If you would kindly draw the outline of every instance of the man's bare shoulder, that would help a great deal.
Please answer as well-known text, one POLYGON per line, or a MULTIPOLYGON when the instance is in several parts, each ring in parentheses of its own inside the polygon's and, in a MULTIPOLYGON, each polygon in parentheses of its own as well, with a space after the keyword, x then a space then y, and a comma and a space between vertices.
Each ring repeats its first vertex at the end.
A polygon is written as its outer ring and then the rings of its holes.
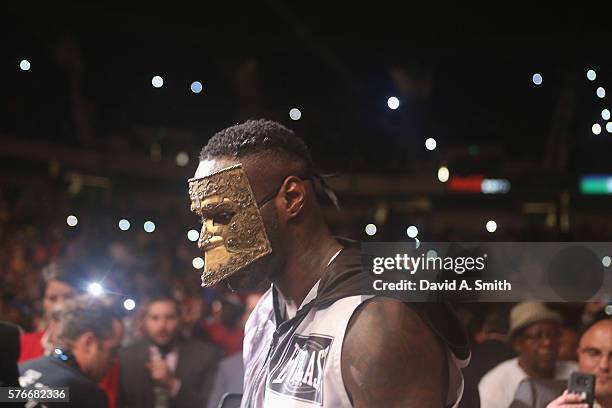
POLYGON ((342 374, 345 385, 355 407, 383 406, 388 407, 440 407, 444 405, 448 386, 448 373, 445 349, 441 342, 415 311, 405 304, 396 300, 380 298, 374 298, 364 303, 353 315, 346 332, 342 352, 342 374))

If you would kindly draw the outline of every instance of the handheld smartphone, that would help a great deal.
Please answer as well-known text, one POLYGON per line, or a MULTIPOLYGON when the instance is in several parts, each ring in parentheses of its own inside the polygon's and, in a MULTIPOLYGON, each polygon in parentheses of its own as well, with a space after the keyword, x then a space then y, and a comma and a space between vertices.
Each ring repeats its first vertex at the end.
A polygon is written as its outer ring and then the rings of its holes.
POLYGON ((595 393, 595 376, 592 374, 583 373, 579 372, 572 372, 570 377, 568 381, 568 391, 571 393, 582 395, 586 403, 591 407, 593 406, 595 393))

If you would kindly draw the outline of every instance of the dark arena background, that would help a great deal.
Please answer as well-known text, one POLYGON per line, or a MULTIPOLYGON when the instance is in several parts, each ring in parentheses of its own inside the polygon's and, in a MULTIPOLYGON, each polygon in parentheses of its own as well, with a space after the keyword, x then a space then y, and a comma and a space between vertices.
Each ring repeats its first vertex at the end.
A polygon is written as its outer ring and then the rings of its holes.
MULTIPOLYGON (((47 324, 44 312, 45 272, 53 265, 78 265, 78 291, 109 294, 122 310, 125 346, 139 339, 150 291, 163 286, 181 303, 181 332, 216 345, 226 357, 240 352, 248 295, 233 293, 221 285, 209 289, 199 286, 205 256, 197 247, 201 221, 190 210, 187 180, 194 175, 200 151, 215 132, 248 119, 267 118, 286 125, 307 143, 316 166, 340 200, 340 211, 322 196, 323 215, 334 234, 364 242, 572 242, 612 242, 612 26, 609 13, 598 5, 541 7, 494 4, 471 8, 405 3, 324 3, 269 0, 261 2, 213 2, 128 5, 5 5, 0 20, 0 319, 18 325, 23 332, 43 332, 47 324)), ((495 335, 505 336, 512 303, 459 303, 455 306, 475 346, 486 336, 491 316, 497 317, 495 335)), ((564 316, 562 330, 572 351, 576 348, 581 328, 597 314, 612 314, 612 298, 586 302, 547 304, 564 316)), ((459 406, 477 406, 465 399, 459 406)), ((470 381, 474 391, 480 377, 470 381)))

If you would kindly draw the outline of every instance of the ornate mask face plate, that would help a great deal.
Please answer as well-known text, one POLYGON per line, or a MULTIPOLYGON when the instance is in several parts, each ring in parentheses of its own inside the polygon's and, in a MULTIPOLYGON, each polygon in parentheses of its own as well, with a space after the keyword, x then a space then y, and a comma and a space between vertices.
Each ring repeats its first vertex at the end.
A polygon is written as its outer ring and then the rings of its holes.
POLYGON ((262 217, 247 177, 241 165, 237 164, 201 178, 193 178, 189 180, 189 191, 191 202, 191 211, 199 215, 203 223, 198 245, 205 253, 205 263, 202 278, 202 286, 212 286, 257 260, 272 252, 271 244, 268 238, 262 217))

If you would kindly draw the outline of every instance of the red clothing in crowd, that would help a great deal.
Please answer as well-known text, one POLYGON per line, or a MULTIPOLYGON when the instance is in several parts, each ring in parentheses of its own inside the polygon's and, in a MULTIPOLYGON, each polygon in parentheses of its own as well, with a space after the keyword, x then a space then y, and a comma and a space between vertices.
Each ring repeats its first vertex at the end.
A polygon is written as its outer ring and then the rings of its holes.
POLYGON ((119 360, 115 359, 107 372, 98 385, 106 393, 109 403, 109 408, 116 408, 116 399, 119 380, 119 360))
POLYGON ((229 329, 220 323, 218 322, 210 322, 204 321, 204 327, 211 340, 222 348, 227 356, 228 356, 241 351, 242 349, 244 334, 243 328, 229 329))
POLYGON ((44 350, 42 344, 42 338, 45 332, 32 332, 23 334, 20 338, 20 347, 21 345, 20 356, 18 362, 21 363, 28 360, 40 357, 44 354, 44 350))
MULTIPOLYGON (((20 352, 19 363, 40 357, 45 353, 42 344, 42 339, 45 333, 43 332, 32 332, 23 334, 20 338, 21 350, 20 352)), ((99 384, 99 386, 107 395, 109 404, 109 408, 116 408, 116 398, 119 376, 119 365, 118 360, 115 360, 109 370, 99 384)))

